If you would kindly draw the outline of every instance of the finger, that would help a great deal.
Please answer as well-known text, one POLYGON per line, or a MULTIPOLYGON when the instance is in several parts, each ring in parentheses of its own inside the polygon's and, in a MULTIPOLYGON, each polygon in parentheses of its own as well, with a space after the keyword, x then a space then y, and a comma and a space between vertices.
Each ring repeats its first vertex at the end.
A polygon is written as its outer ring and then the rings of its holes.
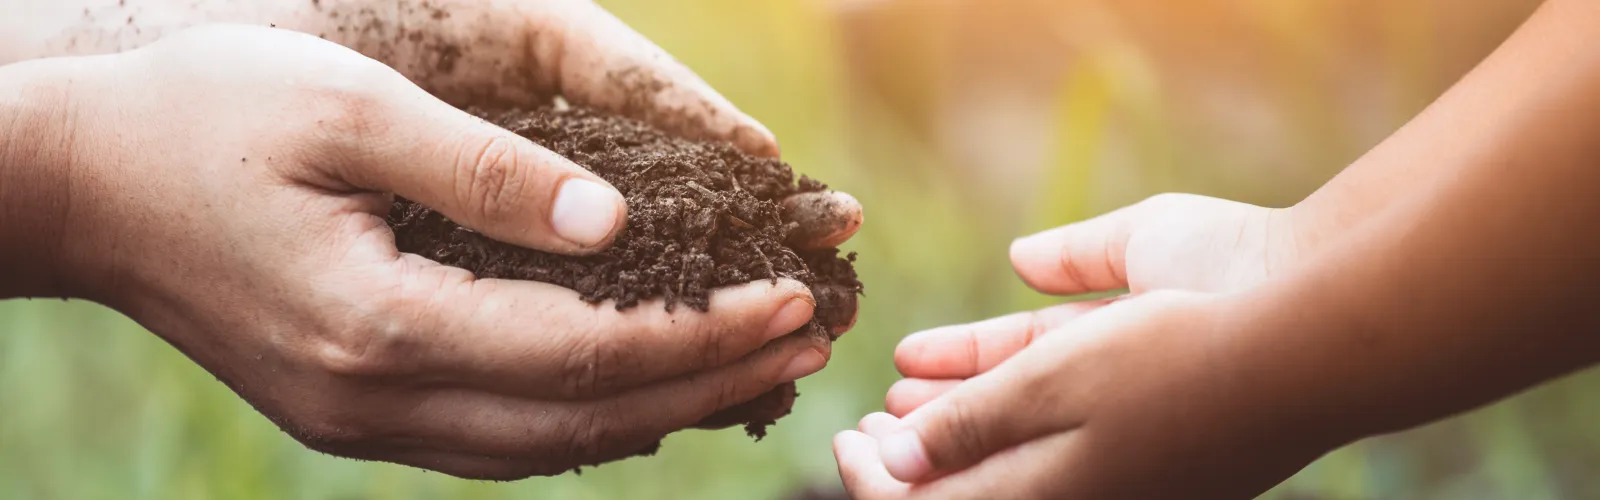
POLYGON ((781 385, 751 400, 721 410, 697 422, 693 428, 713 430, 769 420, 773 421, 789 413, 798 394, 794 384, 790 383, 781 385))
POLYGON ((575 102, 633 117, 687 138, 729 141, 747 154, 777 158, 779 151, 775 136, 759 122, 739 110, 698 76, 667 53, 599 6, 589 2, 572 2, 569 7, 548 18, 535 19, 535 29, 560 29, 563 33, 560 44, 550 48, 560 63, 560 80, 562 94, 575 102))
POLYGON ((859 201, 847 193, 832 191, 821 191, 794 195, 782 200, 782 220, 795 222, 797 227, 788 237, 788 244, 803 249, 836 248, 854 235, 863 223, 863 208, 859 201))
POLYGON ((885 398, 885 406, 888 413, 896 417, 903 417, 920 407, 952 390, 960 384, 963 380, 935 380, 908 378, 899 381, 892 385, 885 398))
POLYGON ((863 417, 858 424, 857 430, 875 438, 875 439, 885 437, 895 431, 899 430, 903 427, 899 419, 892 415, 880 412, 874 412, 863 417))
POLYGON ((842 481, 851 498, 859 500, 870 500, 904 498, 909 494, 910 485, 899 481, 889 474, 881 461, 876 439, 862 432, 854 431, 844 431, 835 435, 833 441, 834 453, 842 481))
POLYGON ((913 483, 971 466, 1000 451, 1035 438, 1068 429, 1075 423, 1061 417, 1066 396, 1053 387, 1059 374, 1052 373, 1051 367, 1032 364, 1008 364, 964 383, 907 415, 902 421, 905 428, 880 440, 881 455, 886 467, 894 477, 902 481, 913 483))
POLYGON ((805 286, 791 280, 763 281, 719 290, 712 295, 709 312, 678 306, 669 312, 659 298, 621 312, 609 302, 593 305, 581 301, 576 292, 551 284, 504 280, 475 280, 466 271, 430 263, 398 274, 407 277, 393 314, 415 316, 400 327, 400 335, 381 335, 379 346, 395 351, 384 358, 403 362, 397 368, 407 375, 437 379, 507 394, 564 399, 594 399, 650 383, 731 363, 776 339, 799 329, 811 319, 815 305, 805 286))
MULTIPOLYGON (((817 305, 814 318, 823 326, 828 328, 834 337, 838 337, 852 328, 857 321, 859 310, 858 300, 859 290, 851 286, 828 284, 820 284, 810 288, 817 305)), ((813 267, 814 272, 822 272, 813 267)))
POLYGON ((322 126, 346 140, 331 162, 340 165, 340 177, 359 188, 392 192, 437 210, 452 220, 498 240, 547 251, 572 254, 592 253, 609 244, 626 222, 626 207, 621 193, 601 178, 543 147, 440 101, 395 74, 393 79, 364 91, 368 98, 353 103, 332 123, 325 120, 322 126))
POLYGON ((337 455, 355 459, 380 461, 425 469, 464 479, 476 480, 509 481, 524 479, 533 476, 553 476, 569 471, 571 467, 558 467, 551 464, 528 461, 516 461, 458 453, 446 452, 411 446, 386 446, 382 447, 365 447, 361 449, 335 453, 337 455))
POLYGON ((1041 292, 1066 295, 1119 289, 1128 287, 1125 254, 1133 217, 1137 212, 1138 204, 1111 212, 1092 219, 1052 229, 1016 240, 1010 248, 1010 257, 1015 270, 1021 279, 1031 287, 1041 292))
POLYGON ((1106 299, 1065 304, 1028 312, 1014 314, 970 324, 943 327, 916 333, 906 337, 896 348, 894 356, 897 369, 907 377, 930 379, 965 379, 986 372, 1028 346, 1039 336, 1107 303, 1106 299))
POLYGON ((918 498, 949 500, 1004 498, 1112 498, 1103 496, 1083 495, 1075 483, 1085 482, 1077 478, 1096 475, 1093 463, 1083 460, 1082 447, 1076 446, 1076 436, 1071 433, 1054 434, 1002 451, 967 469, 924 482, 907 484, 893 476, 878 456, 883 444, 857 432, 846 431, 835 437, 835 454, 846 489, 858 498, 887 499, 903 499, 918 498))
POLYGON ((409 436, 416 442, 453 452, 521 459, 559 457, 576 464, 589 464, 624 458, 649 449, 665 435, 692 426, 720 410, 751 400, 778 386, 821 369, 831 352, 826 344, 805 336, 791 336, 780 340, 737 363, 704 373, 678 378, 597 401, 565 402, 530 400, 468 389, 436 389, 387 411, 398 417, 386 420, 395 426, 386 433, 409 436))

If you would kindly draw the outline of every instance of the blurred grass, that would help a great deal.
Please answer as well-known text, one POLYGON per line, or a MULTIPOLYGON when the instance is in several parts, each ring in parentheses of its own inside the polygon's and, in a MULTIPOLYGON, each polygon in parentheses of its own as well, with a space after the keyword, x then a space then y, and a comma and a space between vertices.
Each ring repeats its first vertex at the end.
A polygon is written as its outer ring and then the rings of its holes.
MULTIPOLYGON (((958 167, 902 116, 882 107, 902 94, 875 101, 850 93, 841 36, 823 1, 618 0, 601 2, 684 61, 782 138, 785 158, 803 171, 857 195, 867 208, 867 226, 847 247, 861 252, 860 271, 868 287, 858 327, 838 343, 830 368, 801 382, 796 410, 758 444, 736 431, 680 433, 669 438, 660 454, 564 476, 506 484, 470 482, 392 465, 329 458, 299 447, 202 370, 132 322, 93 304, 55 301, 0 301, 0 499, 635 499, 779 499, 802 487, 837 485, 829 439, 864 414, 881 408, 883 391, 897 378, 890 360, 895 343, 909 332, 1053 303, 1017 284, 1005 262, 1006 247, 1019 233, 1071 222, 1157 192, 1182 189, 1276 205, 1299 198, 1371 141, 1338 131, 1341 109, 1322 94, 1311 62, 1277 72, 1297 147, 1310 165, 1260 180, 1230 169, 1220 151, 1237 145, 1205 144, 1186 136, 1136 48, 1112 43, 1098 45, 1062 83, 1052 102, 1054 137, 1034 192, 1001 193, 1022 200, 1023 214, 993 208, 960 176, 943 174, 958 167)), ((1599 498, 1600 398, 1584 397, 1600 384, 1600 374, 1586 373, 1472 414, 1399 435, 1364 441, 1329 455, 1269 494, 1268 498, 1382 499, 1599 498)), ((1427 70, 1429 36, 1403 9, 1387 19, 1387 83, 1398 89, 1382 126, 1395 127, 1439 91, 1427 70)), ((1318 52, 1316 20, 1326 12, 1266 1, 1265 23, 1284 41, 1285 58, 1312 61, 1318 52)), ((924 53, 896 54, 912 67, 939 66, 924 53)))

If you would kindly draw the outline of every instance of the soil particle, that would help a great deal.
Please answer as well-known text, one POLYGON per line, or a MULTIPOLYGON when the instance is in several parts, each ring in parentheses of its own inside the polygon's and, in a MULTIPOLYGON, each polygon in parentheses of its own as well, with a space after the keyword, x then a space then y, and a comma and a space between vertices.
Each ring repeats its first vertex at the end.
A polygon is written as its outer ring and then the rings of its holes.
MULTIPOLYGON (((788 278, 807 284, 818 302, 814 319, 792 335, 810 335, 831 340, 854 319, 857 295, 864 289, 854 270, 854 253, 842 257, 835 248, 805 249, 789 244, 800 225, 793 218, 805 212, 784 208, 782 201, 793 195, 825 191, 828 186, 802 176, 797 182, 790 166, 776 159, 748 156, 728 144, 681 139, 636 121, 583 108, 547 109, 529 110, 469 111, 539 144, 598 174, 624 195, 628 208, 627 225, 609 249, 590 256, 564 256, 504 244, 459 226, 426 207, 397 197, 389 217, 400 250, 474 272, 478 277, 540 281, 571 288, 589 303, 611 302, 619 311, 637 306, 642 300, 662 298, 668 311, 683 305, 703 312, 712 307, 711 294, 715 289, 760 280, 788 278)), ((696 427, 717 428, 743 424, 748 434, 760 439, 768 426, 789 412, 797 394, 791 382, 753 400, 724 410, 704 420, 696 427)))

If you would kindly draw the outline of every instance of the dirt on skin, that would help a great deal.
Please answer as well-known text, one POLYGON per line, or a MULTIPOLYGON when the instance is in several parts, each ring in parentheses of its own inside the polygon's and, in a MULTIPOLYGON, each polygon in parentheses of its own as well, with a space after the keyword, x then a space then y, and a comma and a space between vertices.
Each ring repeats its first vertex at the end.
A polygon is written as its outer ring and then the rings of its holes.
MULTIPOLYGON (((612 301, 619 311, 634 307, 644 300, 662 298, 669 310, 683 305, 703 312, 711 308, 710 293, 720 287, 787 277, 807 284, 818 302, 813 320, 791 335, 809 335, 834 340, 833 330, 850 325, 862 287, 853 267, 854 253, 841 257, 837 249, 803 250, 784 243, 792 236, 804 237, 794 219, 804 217, 803 210, 784 211, 779 201, 793 194, 827 190, 825 185, 802 176, 797 182, 791 168, 780 160, 748 156, 730 145, 680 139, 637 121, 581 108, 532 110, 469 111, 539 144, 598 174, 624 195, 628 207, 627 224, 610 248, 591 256, 558 255, 502 243, 455 224, 436 211, 397 197, 389 217, 400 250, 474 272, 478 277, 540 281, 574 289, 588 303, 612 301)), ((791 382, 753 400, 712 415, 696 427, 717 428, 740 424, 758 440, 777 419, 788 414, 797 394, 791 382)))

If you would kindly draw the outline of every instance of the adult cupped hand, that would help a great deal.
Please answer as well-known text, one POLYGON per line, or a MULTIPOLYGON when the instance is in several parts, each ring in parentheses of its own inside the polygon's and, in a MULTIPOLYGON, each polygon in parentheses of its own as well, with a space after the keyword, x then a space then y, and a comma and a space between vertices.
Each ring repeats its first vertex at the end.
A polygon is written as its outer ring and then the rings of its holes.
MULTIPOLYGON (((827 343, 788 334, 809 320, 815 303, 799 282, 761 282, 719 291, 708 314, 647 303, 626 312, 585 304, 571 290, 540 283, 477 279, 468 272, 397 252, 385 219, 394 193, 430 206, 467 226, 504 241, 553 252, 586 253, 606 246, 626 217, 622 199, 607 183, 561 157, 440 101, 386 65, 316 36, 260 27, 213 25, 181 31, 140 49, 115 55, 43 61, 65 89, 66 144, 72 145, 70 218, 58 263, 65 294, 96 300, 124 312, 183 351, 302 443, 330 454, 406 464, 469 478, 510 479, 563 472, 576 466, 627 456, 716 412, 822 368, 831 353, 827 343)), ((562 87, 576 95, 605 89, 562 87)))

